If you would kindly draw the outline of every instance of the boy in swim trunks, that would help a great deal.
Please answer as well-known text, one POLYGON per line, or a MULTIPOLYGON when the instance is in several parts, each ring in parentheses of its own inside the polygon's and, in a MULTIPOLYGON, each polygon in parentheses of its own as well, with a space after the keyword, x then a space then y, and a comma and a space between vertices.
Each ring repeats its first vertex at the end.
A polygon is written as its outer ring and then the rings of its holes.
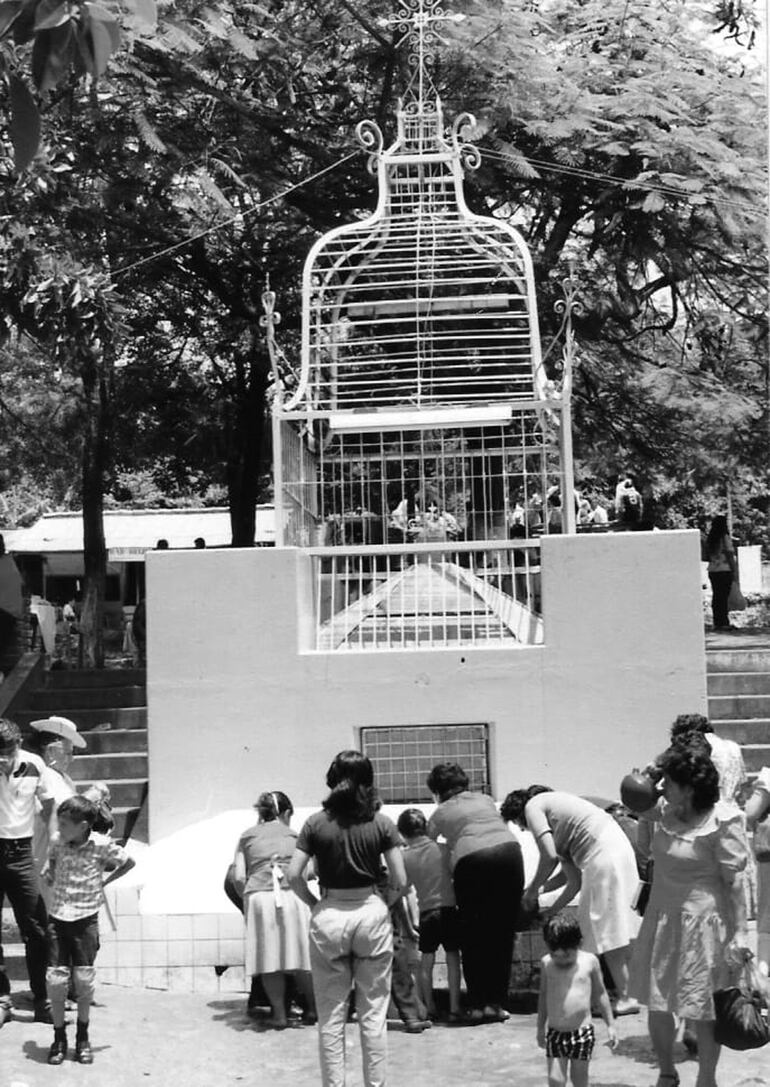
POLYGON ((591 1019, 592 1005, 597 1005, 608 1028, 609 1046, 614 1049, 618 1043, 611 1006, 602 978, 599 960, 595 955, 581 950, 582 935, 577 920, 561 912, 546 922, 543 933, 549 952, 541 961, 537 1030, 537 1044, 546 1050, 549 1087, 563 1087, 570 1082, 573 1087, 586 1087, 589 1081, 588 1072, 589 1062, 595 1043, 595 1034, 591 1019))

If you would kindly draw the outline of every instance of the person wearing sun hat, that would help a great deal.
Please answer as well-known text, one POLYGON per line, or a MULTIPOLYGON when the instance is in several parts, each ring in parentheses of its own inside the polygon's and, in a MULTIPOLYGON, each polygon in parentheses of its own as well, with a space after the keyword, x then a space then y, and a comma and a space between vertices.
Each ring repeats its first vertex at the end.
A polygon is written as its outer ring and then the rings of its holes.
POLYGON ((77 724, 67 718, 56 714, 49 717, 30 722, 30 727, 38 732, 54 736, 59 740, 67 741, 74 748, 83 749, 87 747, 86 739, 78 732, 77 724))
POLYGON ((54 778, 54 790, 57 795, 57 804, 75 793, 75 787, 69 774, 75 749, 84 750, 87 746, 86 740, 78 731, 76 724, 67 718, 55 715, 29 723, 34 735, 30 737, 29 747, 40 755, 54 778))
MULTIPOLYGON (((75 749, 82 750, 87 747, 86 740, 78 731, 76 724, 66 717, 55 715, 29 723, 32 730, 28 747, 43 760, 48 772, 49 791, 53 797, 53 819, 61 802, 76 794, 76 788, 69 773, 75 749)), ((50 819, 38 817, 35 821, 33 841, 33 853, 37 873, 41 872, 47 860, 50 843, 50 819)), ((41 892, 48 906, 50 896, 50 888, 44 879, 40 879, 41 892)))

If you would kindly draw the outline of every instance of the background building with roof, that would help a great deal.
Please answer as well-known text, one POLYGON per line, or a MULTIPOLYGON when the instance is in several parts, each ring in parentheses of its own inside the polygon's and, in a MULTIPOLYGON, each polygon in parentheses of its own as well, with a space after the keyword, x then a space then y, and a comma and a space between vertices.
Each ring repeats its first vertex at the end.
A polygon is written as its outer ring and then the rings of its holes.
MULTIPOLYGON (((106 612, 113 613, 123 605, 133 606, 145 595, 144 560, 146 552, 155 548, 158 540, 165 539, 172 550, 193 548, 195 539, 201 536, 209 547, 229 547, 231 539, 230 514, 228 508, 214 507, 170 509, 123 509, 105 510, 104 527, 107 552, 106 612)), ((84 574, 82 512, 73 511, 43 514, 31 527, 3 531, 7 551, 12 554, 24 578, 26 592, 60 605, 79 597, 81 580, 84 574)), ((271 504, 257 506, 256 527, 256 546, 271 546, 275 543, 274 510, 271 504)))

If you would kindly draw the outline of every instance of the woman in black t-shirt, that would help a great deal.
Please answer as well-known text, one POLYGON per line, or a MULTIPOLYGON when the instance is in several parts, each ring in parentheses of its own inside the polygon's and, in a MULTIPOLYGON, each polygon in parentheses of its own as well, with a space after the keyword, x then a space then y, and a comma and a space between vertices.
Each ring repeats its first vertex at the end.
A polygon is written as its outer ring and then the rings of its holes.
POLYGON ((331 791, 323 803, 323 810, 309 818, 302 829, 288 872, 289 884, 297 895, 311 907, 310 955, 319 1026, 324 1087, 344 1087, 344 1036, 350 988, 354 987, 361 1040, 365 1087, 384 1087, 386 1076, 386 1021, 390 992, 393 939, 389 910, 375 889, 384 855, 392 886, 402 893, 407 884, 397 831, 391 820, 379 813, 370 760, 357 751, 340 751, 328 770, 326 782, 331 791), (308 887, 305 870, 313 857, 323 895, 318 901, 308 887))

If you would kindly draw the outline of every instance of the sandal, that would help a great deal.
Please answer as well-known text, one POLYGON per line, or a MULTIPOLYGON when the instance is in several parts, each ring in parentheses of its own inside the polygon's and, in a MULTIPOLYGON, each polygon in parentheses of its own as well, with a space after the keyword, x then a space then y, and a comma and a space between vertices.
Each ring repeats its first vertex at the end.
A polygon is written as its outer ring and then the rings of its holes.
POLYGON ((615 1017, 639 1014, 641 1009, 637 1001, 630 999, 627 999, 617 1002, 613 1005, 612 1010, 615 1017))
POLYGON ((483 1017, 485 1022, 505 1022, 510 1018, 510 1014, 498 1005, 488 1005, 483 1010, 483 1017))

